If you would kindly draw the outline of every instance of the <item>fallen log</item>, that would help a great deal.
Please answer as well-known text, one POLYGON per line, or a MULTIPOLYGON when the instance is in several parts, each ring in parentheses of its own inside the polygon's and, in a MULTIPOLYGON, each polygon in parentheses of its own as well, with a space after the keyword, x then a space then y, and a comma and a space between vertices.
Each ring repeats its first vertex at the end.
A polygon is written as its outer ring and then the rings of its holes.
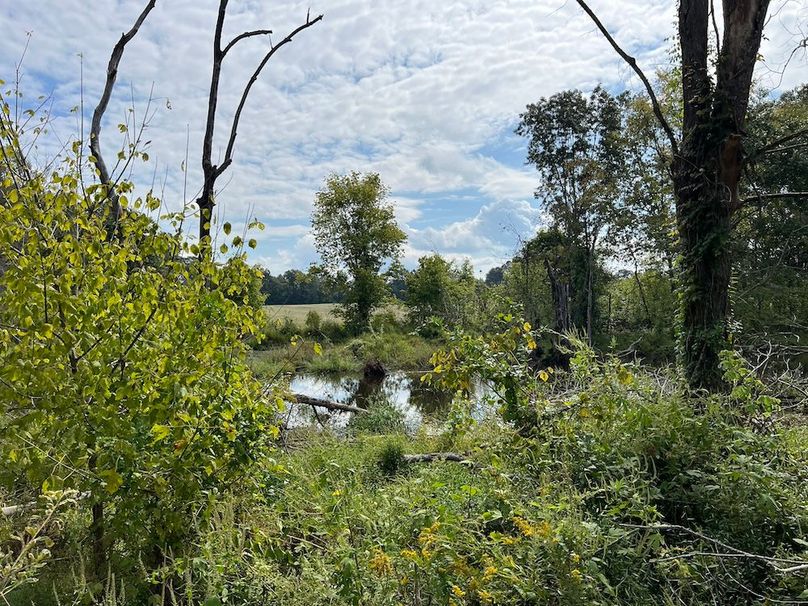
POLYGON ((309 396, 302 394, 292 393, 294 394, 290 394, 293 399, 292 403, 307 404, 316 407, 324 408, 329 410, 336 411, 358 413, 368 413, 366 409, 346 404, 331 401, 309 396))

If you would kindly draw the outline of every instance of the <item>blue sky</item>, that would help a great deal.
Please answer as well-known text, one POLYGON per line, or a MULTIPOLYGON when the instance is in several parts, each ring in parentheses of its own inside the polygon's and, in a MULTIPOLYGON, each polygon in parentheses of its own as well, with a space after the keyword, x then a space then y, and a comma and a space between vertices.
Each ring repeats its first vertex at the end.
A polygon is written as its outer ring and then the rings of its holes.
MULTIPOLYGON (((324 13, 325 19, 278 52, 255 86, 242 119, 233 165, 221 180, 219 215, 237 228, 251 214, 267 224, 250 258, 276 272, 318 261, 308 226, 313 198, 329 172, 376 171, 389 186, 399 222, 409 237, 403 261, 412 268, 419 256, 434 251, 459 259, 470 258, 480 272, 503 262, 543 221, 532 194, 537 182, 533 170, 524 165, 525 145, 512 131, 525 104, 567 88, 590 89, 600 82, 614 90, 637 87, 637 83, 572 0, 469 0, 461 2, 419 0, 311 0, 311 14, 324 13)), ((200 155, 210 69, 211 41, 218 2, 211 0, 159 0, 138 36, 127 48, 102 135, 103 148, 112 156, 122 141, 114 125, 124 120, 130 105, 141 115, 153 86, 153 114, 148 131, 150 161, 132 175, 143 188, 156 176, 167 207, 182 205, 186 132, 190 140, 188 169, 189 199, 201 184, 200 155)), ((26 99, 52 94, 54 118, 50 134, 40 145, 43 159, 79 133, 80 121, 68 110, 81 102, 82 65, 86 124, 99 95, 111 47, 144 6, 146 0, 6 0, 0 4, 0 77, 11 83, 29 31, 31 41, 20 72, 26 99)), ((619 41, 636 56, 648 73, 665 64, 673 28, 675 2, 665 0, 594 0, 590 3, 619 41)), ((808 80, 806 54, 795 55, 784 74, 777 73, 808 23, 808 0, 774 0, 758 73, 761 84, 782 91, 808 80)), ((227 39, 245 30, 269 28, 282 35, 304 20, 310 3, 231 0, 224 32, 227 39)), ((238 44, 224 66, 215 149, 220 155, 240 91, 268 44, 256 37, 238 44)))

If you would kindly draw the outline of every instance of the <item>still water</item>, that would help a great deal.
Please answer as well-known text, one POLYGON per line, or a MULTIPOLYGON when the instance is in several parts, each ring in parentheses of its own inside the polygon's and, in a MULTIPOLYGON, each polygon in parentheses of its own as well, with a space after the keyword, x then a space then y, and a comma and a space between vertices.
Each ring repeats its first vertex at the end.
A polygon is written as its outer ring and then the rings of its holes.
MULTIPOLYGON (((332 375, 298 374, 291 381, 290 388, 292 392, 368 409, 380 403, 387 403, 401 413, 407 431, 414 431, 424 424, 438 424, 444 420, 452 401, 453 393, 437 389, 420 380, 421 373, 392 372, 380 380, 367 379, 359 375, 332 375)), ((481 382, 474 382, 471 398, 472 416, 481 420, 490 408, 489 400, 490 392, 481 382)), ((287 422, 291 426, 305 425, 318 422, 310 406, 294 405, 287 422)), ((345 428, 353 413, 348 412, 333 412, 318 408, 319 421, 336 428, 345 428)))

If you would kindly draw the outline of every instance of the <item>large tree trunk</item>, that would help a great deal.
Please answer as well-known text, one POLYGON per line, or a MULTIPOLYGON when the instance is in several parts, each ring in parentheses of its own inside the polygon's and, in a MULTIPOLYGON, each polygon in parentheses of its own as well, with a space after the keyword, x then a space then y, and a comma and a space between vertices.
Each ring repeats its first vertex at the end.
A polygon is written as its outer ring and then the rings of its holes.
MULTIPOLYGON (((722 379, 719 364, 719 352, 727 347, 727 327, 729 315, 729 286, 731 271, 731 261, 728 243, 730 235, 730 211, 724 194, 716 182, 695 171, 687 158, 683 156, 676 179, 678 227, 682 252, 680 285, 681 291, 680 312, 681 316, 680 353, 682 367, 690 385, 694 387, 712 389, 720 387, 722 379)), ((705 166, 703 161, 694 166, 705 166)))
POLYGON ((748 105, 752 74, 758 51, 769 0, 723 0, 724 34, 719 55, 714 86, 708 70, 708 36, 709 4, 707 0, 681 0, 679 8, 679 27, 682 55, 682 78, 684 109, 682 143, 673 165, 678 227, 682 252, 680 358, 685 375, 691 387, 713 389, 723 387, 718 352, 728 347, 727 334, 730 314, 729 287, 731 272, 730 240, 732 215, 738 208, 738 184, 743 164, 743 128, 748 105))

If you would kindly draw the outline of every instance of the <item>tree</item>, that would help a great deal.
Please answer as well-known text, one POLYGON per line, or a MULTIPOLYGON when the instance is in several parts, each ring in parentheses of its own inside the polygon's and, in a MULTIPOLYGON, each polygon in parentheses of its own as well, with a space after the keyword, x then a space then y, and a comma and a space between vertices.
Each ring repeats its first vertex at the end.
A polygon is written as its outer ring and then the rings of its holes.
POLYGON ((419 323, 434 317, 452 325, 466 326, 472 311, 470 307, 474 305, 476 284, 471 264, 467 261, 458 268, 453 261, 448 261, 439 254, 435 253, 419 259, 417 268, 406 276, 406 305, 410 308, 413 321, 419 323))
POLYGON ((331 303, 341 302, 342 298, 334 283, 339 279, 330 277, 319 266, 311 265, 305 273, 299 270, 291 269, 273 277, 268 270, 264 270, 261 291, 267 305, 285 305, 331 303))
POLYGON ((228 53, 234 46, 243 40, 257 36, 271 36, 272 31, 265 29, 244 32, 234 37, 230 42, 223 46, 222 38, 228 0, 219 0, 218 14, 213 43, 213 60, 206 123, 202 153, 203 185, 196 203, 200 211, 199 236, 200 245, 209 244, 215 197, 216 181, 232 163, 234 149, 240 118, 252 87, 269 61, 280 48, 291 42, 297 34, 322 20, 323 14, 313 18, 307 13, 305 22, 293 30, 279 42, 275 43, 270 42, 270 47, 261 60, 243 90, 231 124, 224 156, 220 164, 214 164, 212 155, 216 116, 219 94, 219 86, 222 64, 228 53))
MULTIPOLYGON (((0 116, 0 157, 5 166, 2 185, 7 200, 0 208, 0 330, 0 484, 18 488, 23 477, 34 487, 75 489, 92 512, 91 534, 97 574, 108 574, 107 555, 117 539, 127 538, 126 554, 136 559, 142 549, 149 564, 158 565, 153 548, 172 544, 188 530, 186 516, 204 493, 244 479, 252 463, 262 456, 278 410, 246 365, 244 337, 259 334, 264 318, 261 311, 249 305, 248 297, 258 276, 240 253, 223 266, 208 258, 194 260, 181 233, 182 213, 165 217, 175 230, 168 234, 146 215, 162 206, 151 194, 130 202, 125 199, 133 184, 117 182, 114 193, 121 205, 115 238, 109 239, 108 213, 96 212, 109 203, 108 187, 81 183, 80 144, 48 175, 15 167, 11 159, 23 156, 18 127, 0 116)), ((7 116, 7 104, 1 102, 0 115, 7 116)))
POLYGON ((324 188, 316 195, 312 222, 316 244, 324 265, 332 274, 344 268, 350 279, 345 285, 346 296, 343 306, 343 313, 349 326, 358 332, 368 328, 372 311, 382 302, 388 289, 380 271, 384 265, 397 259, 406 237, 395 221, 393 206, 385 201, 388 193, 378 174, 353 172, 343 176, 333 174, 326 179, 324 188))
POLYGON ((794 353, 808 334, 808 252, 808 194, 781 196, 781 192, 808 192, 808 158, 803 150, 808 144, 793 141, 767 149, 768 142, 808 129, 808 86, 804 85, 794 90, 783 93, 779 98, 758 100, 750 106, 748 123, 749 151, 747 178, 743 188, 742 208, 738 213, 733 241, 735 258, 733 300, 733 319, 744 335, 743 346, 788 346, 794 353))
POLYGON ((628 95, 614 97, 598 86, 588 98, 578 91, 565 91, 529 105, 521 117, 515 133, 528 137, 528 163, 533 164, 540 175, 541 183, 535 194, 551 218, 551 222, 568 240, 570 245, 579 247, 586 259, 585 302, 585 324, 575 324, 579 328, 585 328, 589 343, 593 340, 594 321, 596 257, 599 246, 615 214, 618 198, 618 184, 625 167, 624 139, 621 135, 628 95))
POLYGON ((507 263, 500 266, 492 267, 486 274, 484 282, 488 286, 496 286, 502 283, 504 279, 507 268, 507 263))
MULTIPOLYGON (((738 189, 749 159, 744 147, 746 120, 753 75, 770 0, 723 0, 723 37, 719 41, 717 25, 712 28, 715 33, 714 70, 711 64, 709 37, 712 3, 707 0, 680 0, 678 14, 683 113, 682 132, 678 138, 667 119, 651 84, 635 60, 622 49, 584 0, 577 0, 615 50, 635 71, 648 92, 654 112, 670 144, 672 181, 676 197, 677 227, 681 249, 679 358, 684 373, 691 387, 713 389, 724 387, 718 354, 728 347, 730 308, 729 290, 732 262, 732 239, 735 215, 743 206, 738 189)), ((806 135, 808 131, 797 131, 763 146, 774 149, 783 143, 806 135)))

